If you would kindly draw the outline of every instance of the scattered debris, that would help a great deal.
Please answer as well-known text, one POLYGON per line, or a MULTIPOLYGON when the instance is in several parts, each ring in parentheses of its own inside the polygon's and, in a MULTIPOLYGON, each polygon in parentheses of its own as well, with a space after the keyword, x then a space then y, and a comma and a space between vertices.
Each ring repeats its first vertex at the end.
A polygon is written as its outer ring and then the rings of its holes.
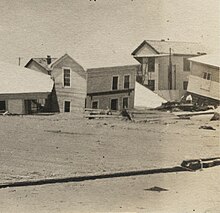
POLYGON ((181 167, 182 167, 189 170, 190 171, 194 171, 200 169, 207 168, 220 165, 220 157, 216 157, 216 158, 197 159, 189 160, 185 160, 181 163, 181 167))
POLYGON ((209 120, 212 121, 220 120, 220 113, 218 112, 214 112, 214 114, 212 118, 209 120))
POLYGON ((203 129, 212 130, 217 130, 211 126, 200 126, 199 129, 203 129))
POLYGON ((189 115, 182 115, 178 116, 179 119, 190 120, 191 119, 189 115))
POLYGON ((127 118, 132 121, 133 119, 133 114, 128 111, 127 109, 123 109, 121 113, 122 116, 127 118))
POLYGON ((60 134, 75 135, 95 135, 91 133, 85 133, 71 132, 66 132, 59 130, 43 130, 46 132, 55 133, 60 134))
POLYGON ((162 191, 168 191, 168 189, 163 188, 155 186, 153 187, 148 189, 144 189, 144 190, 153 191, 161 192, 162 191))
POLYGON ((3 114, 3 116, 8 115, 9 115, 11 114, 7 111, 6 110, 3 114))
POLYGON ((172 112, 184 111, 193 112, 200 112, 209 110, 213 110, 214 107, 212 106, 199 106, 198 104, 188 103, 183 103, 176 101, 169 101, 165 103, 162 103, 162 105, 154 109, 165 111, 169 111, 168 110, 172 112))

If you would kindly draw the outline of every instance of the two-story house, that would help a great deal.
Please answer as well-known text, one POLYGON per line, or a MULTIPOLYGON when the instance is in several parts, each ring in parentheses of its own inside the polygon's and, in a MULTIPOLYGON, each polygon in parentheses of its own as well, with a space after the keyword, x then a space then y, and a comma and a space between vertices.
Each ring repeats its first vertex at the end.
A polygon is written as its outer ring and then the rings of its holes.
POLYGON ((129 66, 119 66, 111 67, 97 68, 87 69, 87 91, 86 106, 87 108, 102 109, 121 110, 124 108, 130 109, 134 107, 134 98, 135 82, 137 70, 139 66, 135 65, 129 66))
POLYGON ((24 66, 31 69, 45 74, 50 75, 54 82, 54 87, 52 92, 48 100, 48 111, 59 112, 72 112, 76 111, 81 110, 85 107, 86 89, 86 73, 83 67, 67 54, 66 54, 59 58, 52 58, 48 55, 47 58, 33 58, 24 66))
POLYGON ((137 74, 137 81, 143 85, 147 87, 167 100, 179 100, 182 95, 186 92, 188 81, 188 77, 190 73, 190 62, 187 60, 188 58, 200 55, 204 53, 204 49, 199 43, 187 42, 179 42, 160 40, 144 40, 132 53, 133 57, 141 64, 141 68, 137 74))
POLYGON ((209 104, 218 105, 220 104, 220 73, 219 75, 220 69, 220 55, 215 54, 217 55, 207 55, 191 58, 188 60, 191 61, 191 74, 189 77, 189 82, 187 90, 187 93, 191 94, 194 103, 196 103, 200 105, 205 105, 209 104))

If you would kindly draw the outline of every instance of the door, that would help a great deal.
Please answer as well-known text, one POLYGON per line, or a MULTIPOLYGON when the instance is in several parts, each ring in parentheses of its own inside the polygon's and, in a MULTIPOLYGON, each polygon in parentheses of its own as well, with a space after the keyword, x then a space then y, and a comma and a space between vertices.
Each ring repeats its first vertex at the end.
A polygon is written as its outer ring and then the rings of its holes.
POLYGON ((65 101, 64 104, 64 112, 70 112, 70 101, 65 101))
POLYGON ((118 110, 118 99, 111 99, 111 110, 118 110))
POLYGON ((0 101, 0 113, 3 112, 7 111, 6 110, 6 105, 5 101, 0 101))

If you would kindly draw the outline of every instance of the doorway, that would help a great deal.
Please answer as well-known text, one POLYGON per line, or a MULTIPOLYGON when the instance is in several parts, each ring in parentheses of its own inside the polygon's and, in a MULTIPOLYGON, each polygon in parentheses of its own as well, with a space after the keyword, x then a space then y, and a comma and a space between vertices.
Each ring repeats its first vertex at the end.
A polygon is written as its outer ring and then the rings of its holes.
POLYGON ((118 99, 111 99, 111 110, 118 110, 118 99))

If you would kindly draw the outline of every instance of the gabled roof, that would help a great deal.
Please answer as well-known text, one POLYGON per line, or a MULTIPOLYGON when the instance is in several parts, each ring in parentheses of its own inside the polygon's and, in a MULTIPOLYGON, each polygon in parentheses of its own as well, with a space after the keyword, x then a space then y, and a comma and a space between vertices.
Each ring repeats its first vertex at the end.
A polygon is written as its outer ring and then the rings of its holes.
MULTIPOLYGON (((50 63, 48 66, 47 62, 47 58, 31 58, 31 60, 29 60, 27 64, 25 66, 26 68, 31 61, 34 61, 42 67, 48 71, 49 70, 51 69, 49 67, 50 63)), ((51 62, 52 64, 54 60, 55 61, 57 58, 51 58, 51 62)))
POLYGON ((1 62, 0 63, 0 94, 8 94, 29 93, 50 93, 52 90, 54 82, 52 80, 49 75, 46 75, 42 73, 26 68, 1 62))
POLYGON ((168 54, 170 47, 172 50, 172 54, 185 55, 197 55, 206 52, 204 48, 200 43, 192 42, 171 41, 159 40, 144 40, 132 53, 132 55, 136 55, 137 52, 145 45, 147 45, 158 54, 168 54))
POLYGON ((205 55, 191 58, 188 60, 195 62, 208 65, 213 66, 220 68, 220 54, 211 54, 209 55, 205 55))
POLYGON ((73 62, 77 64, 83 69, 83 68, 79 63, 66 53, 65 54, 58 58, 57 58, 53 61, 52 62, 48 67, 50 68, 50 69, 61 61, 67 57, 69 57, 73 62))

